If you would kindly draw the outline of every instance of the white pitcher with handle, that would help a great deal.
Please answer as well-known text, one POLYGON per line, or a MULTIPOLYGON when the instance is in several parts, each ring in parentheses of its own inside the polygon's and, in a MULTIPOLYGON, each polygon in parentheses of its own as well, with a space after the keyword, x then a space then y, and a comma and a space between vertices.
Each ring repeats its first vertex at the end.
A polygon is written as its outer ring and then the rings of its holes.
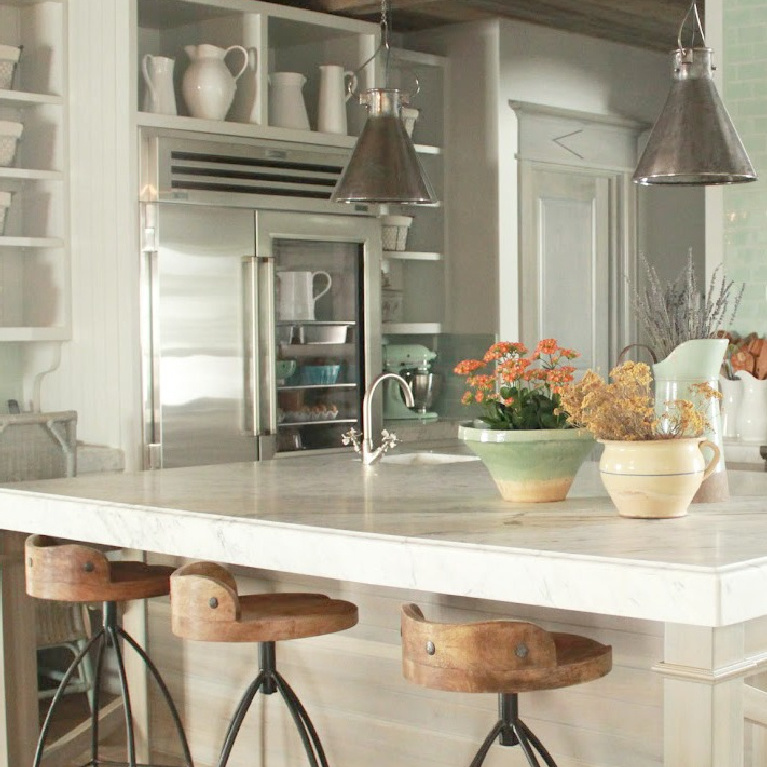
POLYGON ((175 60, 171 58, 147 54, 142 57, 142 72, 146 88, 143 103, 143 111, 148 112, 173 115, 177 114, 177 110, 173 80, 173 75, 175 60))
POLYGON ((302 130, 311 130, 302 90, 308 79, 300 72, 271 72, 267 78, 270 86, 269 117, 269 124, 274 126, 302 130))
POLYGON ((346 103, 357 88, 357 76, 351 71, 345 71, 343 67, 335 65, 319 65, 320 77, 318 123, 318 131, 332 134, 347 135, 347 122, 346 103))
POLYGON ((312 272, 308 271, 285 271, 277 273, 278 281, 278 320, 315 320, 315 302, 330 290, 332 283, 332 278, 327 272, 321 271, 312 272), (323 277, 326 281, 325 285, 315 294, 314 289, 314 281, 316 277, 323 277))
POLYGON ((224 120, 233 100, 236 89, 236 82, 249 63, 249 54, 241 45, 234 45, 224 49, 210 44, 186 45, 185 50, 190 59, 191 63, 184 74, 182 85, 182 91, 187 108, 192 116, 210 120, 224 120), (236 50, 242 54, 242 65, 234 76, 223 61, 227 54, 232 50, 236 50))

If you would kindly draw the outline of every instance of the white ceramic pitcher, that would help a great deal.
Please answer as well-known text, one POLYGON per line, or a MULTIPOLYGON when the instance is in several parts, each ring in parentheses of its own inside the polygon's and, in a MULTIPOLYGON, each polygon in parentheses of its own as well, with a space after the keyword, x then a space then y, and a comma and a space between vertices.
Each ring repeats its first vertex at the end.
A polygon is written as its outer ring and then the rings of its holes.
POLYGON ((330 290, 332 283, 332 278, 327 272, 321 271, 312 272, 306 271, 286 271, 277 273, 278 281, 278 320, 312 320, 316 317, 314 311, 316 301, 330 290), (318 293, 314 293, 314 279, 319 276, 325 278, 326 284, 318 293))
POLYGON ((318 131, 332 134, 347 135, 348 130, 347 125, 346 103, 357 88, 357 76, 351 71, 345 71, 343 67, 335 65, 319 65, 320 77, 318 118, 318 131))
POLYGON ((302 74, 297 72, 272 72, 268 78, 270 89, 269 124, 273 126, 303 130, 310 130, 309 121, 303 94, 303 88, 307 81, 306 77, 302 74))
POLYGON ((153 56, 147 53, 142 60, 142 72, 146 88, 144 93, 143 108, 144 112, 175 115, 177 111, 173 81, 174 59, 162 56, 153 56))
POLYGON ((234 98, 237 80, 248 65, 249 56, 244 47, 237 45, 230 46, 224 49, 210 44, 185 45, 185 51, 192 62, 183 75, 182 91, 187 108, 192 116, 210 120, 224 120, 234 98), (242 65, 237 73, 233 75, 224 62, 224 58, 231 50, 238 50, 242 55, 242 65))
POLYGON ((740 439, 759 441, 763 444, 767 441, 767 380, 756 379, 752 374, 744 370, 739 370, 734 373, 742 382, 743 387, 740 405, 737 418, 737 432, 740 439))

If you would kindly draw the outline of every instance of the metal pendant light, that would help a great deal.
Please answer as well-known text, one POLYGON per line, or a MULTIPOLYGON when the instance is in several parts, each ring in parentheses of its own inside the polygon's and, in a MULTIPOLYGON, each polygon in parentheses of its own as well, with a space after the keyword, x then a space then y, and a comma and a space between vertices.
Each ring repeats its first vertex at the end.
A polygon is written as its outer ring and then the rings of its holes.
POLYGON ((384 71, 384 87, 366 90, 358 97, 368 110, 367 119, 348 164, 337 184, 331 197, 331 201, 346 203, 407 204, 435 204, 437 200, 433 189, 423 169, 401 119, 401 107, 408 102, 409 95, 399 89, 388 87, 390 50, 387 0, 381 0, 381 43, 375 53, 359 68, 359 73, 383 48, 385 52, 384 71))
POLYGON ((713 80, 712 49, 705 47, 705 39, 695 0, 693 1, 679 29, 678 49, 673 52, 674 71, 673 80, 665 105, 653 128, 647 145, 632 179, 639 184, 712 185, 754 181, 757 177, 744 147, 720 98, 713 80), (703 46, 683 48, 681 43, 682 27, 692 11, 703 40, 703 46))

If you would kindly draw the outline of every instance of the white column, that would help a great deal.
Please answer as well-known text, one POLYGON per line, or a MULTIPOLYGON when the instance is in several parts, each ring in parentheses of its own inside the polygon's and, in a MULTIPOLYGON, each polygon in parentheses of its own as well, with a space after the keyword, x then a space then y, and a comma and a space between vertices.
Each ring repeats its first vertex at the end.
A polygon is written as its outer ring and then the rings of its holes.
POLYGON ((743 677, 749 664, 745 660, 744 624, 714 628, 667 624, 665 628, 664 659, 655 669, 664 675, 664 767, 742 767, 744 759, 744 688, 743 677))

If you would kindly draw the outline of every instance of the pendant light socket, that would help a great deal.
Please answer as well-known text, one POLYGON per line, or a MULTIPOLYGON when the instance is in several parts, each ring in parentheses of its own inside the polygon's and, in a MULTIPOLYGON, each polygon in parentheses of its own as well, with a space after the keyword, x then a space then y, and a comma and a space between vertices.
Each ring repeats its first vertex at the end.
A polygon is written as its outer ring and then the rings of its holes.
POLYGON ((640 184, 712 185, 754 181, 757 177, 749 158, 717 91, 712 75, 712 49, 704 47, 678 48, 673 53, 674 72, 672 84, 664 107, 652 130, 650 137, 633 176, 634 181, 640 184))

